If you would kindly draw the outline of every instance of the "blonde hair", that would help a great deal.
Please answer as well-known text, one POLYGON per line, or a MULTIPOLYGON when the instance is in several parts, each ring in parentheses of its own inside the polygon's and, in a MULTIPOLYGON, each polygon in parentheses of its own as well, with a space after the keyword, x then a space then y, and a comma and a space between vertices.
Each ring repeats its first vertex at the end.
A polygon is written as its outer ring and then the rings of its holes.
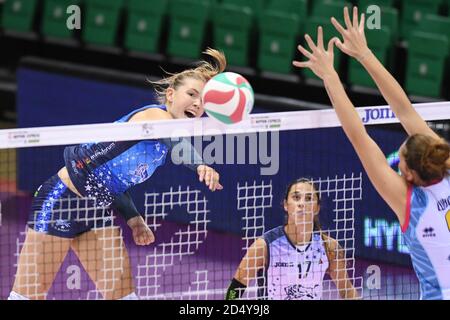
POLYGON ((223 52, 209 48, 203 53, 213 58, 214 64, 207 61, 200 61, 196 68, 186 70, 179 73, 173 73, 166 72, 169 76, 157 81, 148 81, 153 85, 157 95, 158 102, 161 104, 166 104, 166 92, 168 88, 176 89, 184 83, 185 79, 192 78, 206 82, 216 75, 224 71, 227 65, 226 58, 223 52))

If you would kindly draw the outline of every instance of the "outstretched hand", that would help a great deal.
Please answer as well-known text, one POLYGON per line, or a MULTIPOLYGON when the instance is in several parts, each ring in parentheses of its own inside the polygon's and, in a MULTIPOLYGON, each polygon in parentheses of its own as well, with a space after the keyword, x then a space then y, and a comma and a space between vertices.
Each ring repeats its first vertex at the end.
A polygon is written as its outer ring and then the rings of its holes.
POLYGON ((127 222, 128 225, 132 230, 133 239, 137 246, 138 245, 142 245, 140 246, 148 245, 154 242, 155 238, 153 233, 147 225, 141 216, 130 218, 127 222))
POLYGON ((298 49, 305 57, 310 60, 302 62, 297 61, 293 61, 293 65, 297 67, 304 68, 310 68, 317 76, 323 80, 325 76, 335 73, 334 64, 334 44, 337 39, 333 37, 328 43, 327 51, 325 50, 323 40, 323 31, 322 26, 318 27, 317 42, 317 46, 308 34, 305 35, 305 38, 311 51, 310 52, 300 45, 298 45, 298 49))
POLYGON ((208 186, 211 191, 213 192, 216 190, 222 190, 223 186, 219 183, 220 175, 212 168, 208 166, 204 165, 199 165, 197 169, 197 172, 199 177, 199 181, 201 182, 205 182, 206 186, 208 186))
POLYGON ((334 17, 330 18, 333 25, 343 38, 343 43, 338 39, 336 42, 336 46, 342 51, 348 55, 355 58, 361 62, 370 51, 367 45, 364 29, 365 23, 365 16, 363 13, 359 22, 358 21, 358 8, 356 7, 353 8, 353 23, 350 19, 349 11, 346 6, 344 9, 344 18, 347 29, 345 29, 334 17))

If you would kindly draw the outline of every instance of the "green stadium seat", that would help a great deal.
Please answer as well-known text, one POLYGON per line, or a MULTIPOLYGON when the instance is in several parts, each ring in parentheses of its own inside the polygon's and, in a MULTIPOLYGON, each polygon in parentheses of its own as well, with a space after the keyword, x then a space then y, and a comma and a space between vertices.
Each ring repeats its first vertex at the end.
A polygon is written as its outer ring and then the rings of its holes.
POLYGON ((448 16, 450 16, 450 0, 444 0, 444 8, 446 11, 448 16))
POLYGON ((437 15, 429 14, 424 17, 421 22, 417 27, 416 31, 417 31, 439 35, 444 35, 450 42, 450 17, 439 16, 437 15))
POLYGON ((9 0, 4 3, 2 18, 2 25, 5 30, 8 30, 20 32, 32 32, 33 24, 37 6, 37 0, 9 0))
POLYGON ((299 19, 297 15, 268 10, 266 10, 262 16, 260 24, 260 44, 258 56, 258 66, 261 70, 280 73, 290 73, 292 69, 292 61, 294 56, 296 44, 298 26, 299 24, 299 19))
MULTIPOLYGON (((223 0, 193 0, 195 1, 205 3, 203 2, 207 2, 210 6, 211 11, 214 7, 215 6, 219 4, 223 0)), ((169 2, 172 0, 168 0, 169 2)))
POLYGON ((406 79, 406 89, 409 94, 433 97, 440 97, 444 72, 445 60, 448 55, 449 49, 449 41, 444 35, 435 35, 416 31, 410 38, 408 52, 406 79))
POLYGON ((360 12, 365 12, 368 6, 372 5, 376 5, 380 7, 386 7, 390 8, 394 6, 394 0, 361 0, 357 1, 358 8, 360 9, 360 12))
POLYGON ((428 14, 437 14, 440 6, 441 0, 403 0, 402 14, 401 23, 401 37, 407 41, 409 36, 410 36, 420 23, 423 18, 428 14))
MULTIPOLYGON (((379 60, 384 66, 388 68, 389 64, 389 55, 391 51, 392 46, 390 30, 389 28, 384 28, 377 30, 365 30, 366 37, 368 44, 372 51, 379 60)), ((376 84, 361 64, 356 59, 352 58, 349 61, 349 67, 348 80, 350 84, 368 87, 376 88, 376 84)))
POLYGON ((68 16, 67 12, 67 8, 72 5, 79 5, 81 0, 45 0, 44 5, 44 11, 41 26, 42 33, 44 36, 57 38, 66 39, 72 38, 73 34, 73 30, 70 30, 66 25, 68 16))
MULTIPOLYGON (((222 0, 192 0, 192 2, 195 2, 203 4, 205 3, 210 6, 210 10, 214 10, 213 9, 215 6, 220 4, 222 0)), ((173 0, 167 0, 170 8, 172 1, 173 0)))
POLYGON ((127 7, 127 19, 124 44, 127 49, 135 51, 150 53, 155 53, 159 52, 159 45, 160 36, 165 15, 167 11, 167 0, 153 0, 150 2, 147 0, 129 0, 127 7))
POLYGON ((267 4, 266 9, 273 11, 277 11, 286 12, 290 13, 297 14, 301 17, 306 17, 308 12, 308 1, 306 0, 272 0, 267 4))
MULTIPOLYGON (((331 38, 340 36, 336 29, 331 23, 330 18, 316 17, 313 16, 308 19, 305 29, 305 33, 309 34, 314 41, 318 40, 317 39, 317 32, 318 26, 322 26, 324 35, 324 44, 326 47, 328 42, 331 38)), ((335 48, 334 53, 335 53, 334 60, 334 65, 337 71, 340 67, 341 53, 339 49, 335 48)), ((306 78, 310 78, 317 79, 317 76, 309 69, 301 69, 303 74, 306 78)), ((309 48, 306 42, 302 36, 302 42, 304 42, 304 47, 308 49, 309 48)))
POLYGON ((254 18, 260 18, 262 15, 265 9, 266 5, 266 0, 222 0, 223 5, 224 4, 237 6, 242 8, 246 7, 252 10, 254 15, 254 18))
POLYGON ((4 2, 0 2, 0 30, 3 26, 3 12, 4 2))
POLYGON ((267 6, 267 10, 292 14, 295 14, 299 19, 299 31, 298 29, 299 34, 304 33, 304 28, 306 20, 308 15, 308 11, 307 0, 272 0, 267 6))
POLYGON ((350 2, 346 1, 336 0, 319 0, 319 1, 313 1, 312 14, 313 17, 319 17, 329 19, 333 16, 339 21, 344 21, 343 14, 343 10, 346 5, 350 9, 350 13, 353 6, 350 2))
POLYGON ((176 57, 195 59, 201 55, 202 49, 210 8, 209 2, 205 1, 205 2, 193 0, 170 0, 169 14, 170 16, 170 27, 168 45, 167 51, 169 55, 176 57))
POLYGON ((119 24, 120 15, 123 4, 123 0, 85 0, 86 19, 83 27, 82 28, 82 37, 85 42, 89 44, 108 46, 115 46, 116 40, 116 36, 119 24))
POLYGON ((214 47, 223 50, 226 55, 228 63, 231 65, 240 66, 248 66, 249 58, 249 52, 252 28, 253 24, 253 11, 246 7, 243 8, 231 5, 223 4, 218 6, 214 12, 213 25, 213 39, 214 47))
POLYGON ((392 44, 396 43, 399 37, 399 17, 398 10, 395 8, 382 7, 381 18, 381 23, 383 28, 389 28, 391 34, 392 44))

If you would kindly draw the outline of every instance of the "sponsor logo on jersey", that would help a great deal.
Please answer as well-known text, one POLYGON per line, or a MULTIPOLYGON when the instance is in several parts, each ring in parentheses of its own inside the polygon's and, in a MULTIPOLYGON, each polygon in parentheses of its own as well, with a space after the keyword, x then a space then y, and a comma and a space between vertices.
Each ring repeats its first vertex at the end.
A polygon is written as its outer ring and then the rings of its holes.
POLYGON ((294 263, 292 262, 276 262, 274 266, 275 267, 293 267, 294 265, 294 263))
POLYGON ((99 157, 102 156, 106 155, 109 152, 117 145, 115 144, 117 143, 113 142, 104 148, 94 152, 95 153, 90 156, 90 159, 93 161, 99 157))
POLYGON ((107 210, 106 213, 107 214, 103 217, 103 221, 104 223, 111 222, 113 220, 112 217, 112 212, 111 210, 107 210))
POLYGON ((54 223, 54 228, 59 231, 64 232, 68 232, 71 226, 71 225, 70 221, 64 220, 56 220, 55 225, 54 223))
POLYGON ((438 211, 445 211, 449 206, 450 208, 450 195, 449 197, 442 199, 437 202, 437 207, 438 211))
POLYGON ((133 175, 138 177, 142 180, 146 180, 144 179, 148 178, 148 164, 139 164, 135 171, 134 169, 133 175))
POLYGON ((84 163, 80 160, 79 159, 76 163, 76 167, 79 169, 83 169, 84 167, 84 163))
POLYGON ((285 287, 284 290, 286 294, 286 300, 307 299, 317 299, 319 294, 315 292, 316 288, 320 286, 318 285, 313 286, 315 287, 306 287, 300 284, 296 284, 285 287))
POLYGON ((79 172, 77 168, 75 160, 71 160, 71 165, 72 169, 75 174, 78 174, 79 172))
POLYGON ((434 228, 430 227, 423 229, 423 238, 427 238, 436 237, 436 235, 434 231, 434 228))

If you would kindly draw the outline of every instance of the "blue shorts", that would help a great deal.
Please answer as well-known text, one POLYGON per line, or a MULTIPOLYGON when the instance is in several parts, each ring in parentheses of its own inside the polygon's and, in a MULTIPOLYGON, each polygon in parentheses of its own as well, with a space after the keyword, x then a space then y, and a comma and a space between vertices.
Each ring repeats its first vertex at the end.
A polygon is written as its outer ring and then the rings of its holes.
POLYGON ((109 227, 113 225, 113 221, 112 208, 96 206, 96 200, 92 198, 81 198, 71 191, 61 180, 58 175, 54 175, 38 188, 33 199, 28 221, 28 226, 35 231, 64 238, 74 238, 92 229, 109 227))

